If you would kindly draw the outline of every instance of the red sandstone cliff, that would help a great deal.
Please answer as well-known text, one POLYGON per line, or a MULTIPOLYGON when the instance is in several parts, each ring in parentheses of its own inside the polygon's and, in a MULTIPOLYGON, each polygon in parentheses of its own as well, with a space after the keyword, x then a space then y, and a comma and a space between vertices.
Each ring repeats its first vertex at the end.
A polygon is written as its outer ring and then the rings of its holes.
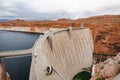
POLYGON ((62 28, 71 26, 78 27, 79 27, 81 23, 84 23, 84 27, 85 26, 90 28, 92 32, 95 45, 94 53, 101 54, 114 54, 118 52, 120 52, 120 15, 105 15, 103 16, 98 16, 92 17, 81 19, 74 20, 66 19, 53 20, 39 21, 27 21, 16 19, 18 20, 7 22, 2 22, 1 21, 0 26, 8 27, 9 26, 21 26, 28 27, 28 26, 32 28, 31 30, 35 30, 36 27, 42 28, 46 28, 47 29, 53 27, 51 28, 55 27, 59 28, 63 27, 62 28))

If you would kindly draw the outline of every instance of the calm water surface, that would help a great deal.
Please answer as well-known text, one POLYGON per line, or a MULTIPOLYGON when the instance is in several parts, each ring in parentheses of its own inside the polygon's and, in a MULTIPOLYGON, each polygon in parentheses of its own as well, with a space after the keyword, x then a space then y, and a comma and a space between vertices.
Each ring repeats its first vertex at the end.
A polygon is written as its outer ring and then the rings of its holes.
MULTIPOLYGON (((4 51, 17 50, 32 48, 34 44, 34 42, 38 39, 39 35, 40 34, 30 33, 17 32, 5 31, 0 31, 0 51, 4 51)), ((27 80, 29 79, 29 75, 31 60, 31 56, 23 56, 19 57, 15 57, 3 58, 2 60, 5 65, 5 67, 7 71, 10 75, 12 80, 27 80)))

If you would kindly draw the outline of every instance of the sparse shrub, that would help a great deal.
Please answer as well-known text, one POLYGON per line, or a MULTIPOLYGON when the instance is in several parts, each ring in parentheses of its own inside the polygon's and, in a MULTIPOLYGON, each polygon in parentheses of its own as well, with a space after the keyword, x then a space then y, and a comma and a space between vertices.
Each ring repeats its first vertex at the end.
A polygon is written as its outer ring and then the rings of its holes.
POLYGON ((120 61, 118 61, 118 64, 120 64, 120 61))

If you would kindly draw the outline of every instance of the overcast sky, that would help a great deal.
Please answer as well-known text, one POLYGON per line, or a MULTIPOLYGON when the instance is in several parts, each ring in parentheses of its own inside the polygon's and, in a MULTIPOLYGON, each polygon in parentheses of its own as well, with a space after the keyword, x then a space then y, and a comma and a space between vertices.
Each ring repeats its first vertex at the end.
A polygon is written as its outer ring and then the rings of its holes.
POLYGON ((7 19, 11 18, 12 19, 16 18, 25 19, 52 19, 65 18, 69 18, 73 19, 86 17, 98 15, 104 15, 109 14, 116 15, 120 15, 120 0, 0 0, 0 19, 7 19))

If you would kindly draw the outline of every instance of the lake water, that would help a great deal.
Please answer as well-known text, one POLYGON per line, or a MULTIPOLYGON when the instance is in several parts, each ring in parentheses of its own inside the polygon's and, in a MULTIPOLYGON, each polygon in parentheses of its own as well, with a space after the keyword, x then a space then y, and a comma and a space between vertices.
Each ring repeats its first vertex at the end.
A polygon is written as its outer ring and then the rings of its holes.
MULTIPOLYGON (((4 51, 17 50, 32 48, 34 44, 34 43, 38 38, 40 34, 30 33, 17 32, 5 31, 0 31, 0 51, 4 51)), ((29 78, 29 74, 31 62, 31 56, 24 56, 20 57, 15 57, 3 58, 2 60, 5 65, 5 67, 7 71, 10 75, 12 80, 28 80, 29 78)))

